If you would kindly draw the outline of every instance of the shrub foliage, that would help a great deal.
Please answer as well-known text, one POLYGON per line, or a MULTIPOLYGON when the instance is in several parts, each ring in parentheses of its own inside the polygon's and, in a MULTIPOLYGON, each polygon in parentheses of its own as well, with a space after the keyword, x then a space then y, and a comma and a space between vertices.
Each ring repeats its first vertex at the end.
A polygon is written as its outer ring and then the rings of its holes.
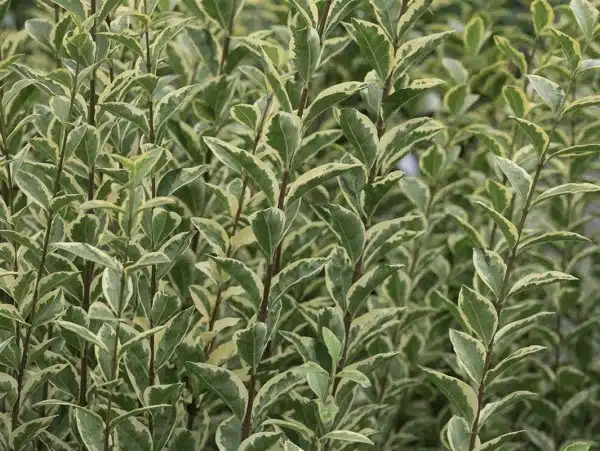
MULTIPOLYGON (((598 11, 593 1, 411 0, 51 0, 32 5, 23 29, 3 29, 0 59, 0 294, 0 448, 10 450, 306 450, 494 450, 587 451, 600 436, 598 250, 595 223, 600 124, 597 119, 598 11), (406 169, 411 157, 419 167, 406 169)), ((27 5, 22 1, 0 0, 0 18, 27 5)))

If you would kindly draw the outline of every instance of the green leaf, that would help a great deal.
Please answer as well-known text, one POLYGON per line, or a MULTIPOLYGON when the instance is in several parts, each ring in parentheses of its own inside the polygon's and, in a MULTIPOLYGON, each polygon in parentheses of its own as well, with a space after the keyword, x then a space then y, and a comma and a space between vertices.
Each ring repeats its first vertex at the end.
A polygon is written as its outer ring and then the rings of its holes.
MULTIPOLYGON (((463 451, 469 449, 471 440, 471 427, 463 418, 454 414, 448 423, 447 434, 447 438, 452 451, 463 451)), ((475 448, 477 451, 481 441, 476 437, 475 448)))
MULTIPOLYGON (((48 428, 57 415, 51 416, 33 419, 19 426, 10 433, 10 441, 12 445, 11 449, 15 451, 19 451, 23 449, 27 449, 26 446, 32 442, 35 438, 48 428)), ((92 448, 90 448, 91 451, 96 451, 92 448)))
POLYGON ((555 314, 552 312, 540 312, 526 318, 519 320, 511 322, 499 329, 495 337, 495 341, 498 342, 504 338, 510 336, 511 334, 525 330, 529 327, 537 323, 540 318, 547 318, 555 314))
POLYGON ((203 9, 206 13, 211 18, 224 30, 228 30, 235 17, 241 11, 244 1, 228 0, 202 0, 201 3, 203 9))
POLYGON ((558 110, 565 100, 565 92, 559 85, 552 81, 543 77, 536 75, 526 75, 531 85, 538 94, 551 109, 555 112, 558 110))
POLYGON ((227 258, 212 256, 210 258, 217 263, 219 267, 228 272, 233 279, 241 286, 248 295, 253 304, 257 307, 260 305, 264 288, 260 278, 246 265, 242 262, 231 258, 227 258))
POLYGON ((215 435, 215 442, 219 451, 237 451, 242 440, 242 431, 243 427, 241 422, 235 416, 231 416, 218 425, 215 435))
POLYGON ((102 32, 97 34, 97 35, 106 37, 107 38, 125 46, 128 49, 135 53, 139 58, 144 58, 145 54, 137 36, 127 33, 122 33, 102 32))
POLYGON ((274 174, 266 165, 255 156, 226 142, 214 137, 204 137, 205 142, 217 158, 240 175, 245 171, 258 190, 264 193, 267 199, 272 206, 276 206, 279 193, 279 186, 274 174))
POLYGON ((241 124, 246 126, 255 132, 260 121, 261 113, 260 108, 255 104, 237 104, 232 107, 230 111, 232 118, 241 124))
POLYGON ((591 446, 591 444, 586 442, 578 441, 579 442, 574 442, 567 445, 563 447, 561 451, 589 451, 591 446))
POLYGON ((600 95, 591 95, 576 100, 567 105, 563 111, 562 116, 566 116, 566 115, 580 110, 586 108, 600 105, 600 95))
MULTIPOLYGON (((577 68, 581 65, 583 59, 581 49, 579 42, 561 31, 554 28, 550 28, 550 30, 553 34, 561 47, 562 50, 570 64, 571 70, 575 70, 577 68)), ((580 68, 579 72, 583 71, 580 68)), ((540 0, 544 2, 546 0, 540 0)))
POLYGON ((566 183, 549 189, 545 191, 541 194, 533 201, 532 205, 536 205, 544 201, 552 198, 558 196, 568 194, 587 193, 600 191, 600 186, 589 183, 566 183))
POLYGON ((344 82, 327 88, 320 92, 306 110, 305 110, 303 118, 303 129, 305 132, 315 119, 331 107, 359 92, 368 86, 368 83, 352 82, 344 82))
POLYGON ((11 321, 16 321, 22 324, 27 324, 15 306, 10 304, 6 304, 2 303, 4 304, 0 304, 0 318, 5 318, 11 321))
POLYGON ((270 58, 262 48, 261 50, 261 54, 264 72, 275 95, 283 111, 291 113, 293 109, 283 81, 270 58))
POLYGON ((366 166, 370 170, 377 157, 377 147, 379 141, 376 128, 372 121, 364 114, 353 108, 341 108, 334 111, 335 117, 343 132, 346 138, 358 153, 358 157, 366 166))
POLYGON ((271 407, 276 404, 278 400, 305 381, 305 374, 298 368, 293 368, 276 375, 272 377, 261 387, 256 396, 253 406, 253 413, 252 417, 255 422, 263 418, 268 412, 271 407))
POLYGON ((110 427, 111 429, 117 426, 124 421, 132 417, 137 416, 144 413, 153 411, 154 410, 168 408, 173 407, 168 404, 157 404, 153 405, 141 407, 130 410, 125 413, 118 416, 114 418, 110 421, 110 427))
POLYGON ((318 9, 316 4, 314 0, 289 0, 295 7, 298 12, 303 18, 307 24, 314 27, 317 26, 318 18, 318 9))
POLYGON ((496 160, 500 168, 510 182, 519 197, 524 201, 528 196, 533 183, 531 176, 521 167, 512 161, 498 156, 496 156, 496 160))
POLYGON ((115 444, 119 449, 123 449, 127 448, 132 449, 136 448, 136 451, 152 451, 154 444, 149 430, 142 422, 134 418, 126 418, 118 423, 114 429, 115 444))
POLYGON ((421 79, 412 80, 408 86, 400 88, 396 88, 394 92, 387 96, 383 101, 384 118, 390 117, 397 109, 414 100, 419 96, 427 91, 443 85, 445 81, 435 78, 423 78, 421 79))
POLYGON ((512 247, 516 244, 518 237, 518 232, 516 226, 511 222, 507 218, 497 211, 483 202, 475 200, 473 203, 480 208, 486 212, 494 221, 502 233, 506 240, 508 244, 512 247))
POLYGON ((124 119, 142 130, 142 132, 148 136, 150 133, 149 123, 146 114, 140 109, 128 103, 120 102, 107 102, 97 105, 102 109, 119 118, 124 119))
POLYGON ((521 129, 526 135, 536 151, 540 154, 543 154, 548 148, 550 143, 550 139, 546 132, 542 128, 535 124, 527 120, 515 117, 511 118, 516 121, 521 129))
POLYGON ((526 432, 522 430, 505 434, 490 440, 482 444, 480 451, 495 451, 501 449, 501 447, 511 442, 518 437, 524 434, 526 432))
POLYGON ((103 22, 114 9, 117 6, 123 2, 123 0, 106 0, 103 1, 97 16, 97 20, 99 23, 103 22))
POLYGON ((483 20, 480 16, 475 16, 466 24, 463 37, 465 49, 468 54, 474 56, 479 53, 487 37, 486 34, 485 24, 483 20))
POLYGON ((279 245, 283 236, 286 223, 286 214, 281 210, 271 206, 270 208, 256 212, 250 216, 249 220, 255 237, 261 249, 270 263, 274 256, 274 251, 279 245))
POLYGON ((192 225, 199 231, 202 236, 208 243, 215 252, 225 254, 229 245, 229 236, 223 227, 215 221, 210 219, 197 217, 193 217, 191 220, 192 225))
POLYGON ((513 116, 521 118, 525 116, 529 109, 529 101, 527 96, 522 89, 516 86, 505 86, 502 90, 502 94, 506 102, 509 106, 512 112, 513 116))
POLYGON ((110 352, 104 343, 100 340, 98 336, 85 327, 75 323, 67 321, 59 320, 55 322, 60 328, 65 329, 75 334, 84 340, 85 340, 102 349, 106 352, 110 352))
POLYGON ((295 66, 305 86, 309 84, 320 62, 321 50, 321 44, 319 35, 316 29, 310 26, 296 30, 294 33, 292 42, 290 46, 290 52, 293 57, 295 66))
POLYGON ((261 451, 271 449, 279 441, 282 436, 282 432, 260 432, 252 435, 243 441, 239 446, 238 451, 261 451))
POLYGON ((526 276, 522 278, 514 284, 508 294, 508 296, 515 295, 529 289, 547 285, 563 281, 569 281, 578 280, 577 278, 568 274, 557 271, 547 271, 547 272, 532 274, 526 276))
POLYGON ((267 325, 261 322, 257 322, 247 328, 236 332, 232 339, 238 354, 251 368, 252 374, 256 373, 258 366, 267 343, 267 325))
POLYGON ((82 21, 86 19, 86 14, 83 6, 80 0, 51 0, 52 2, 68 11, 72 13, 82 20, 82 21))
POLYGON ((189 85, 170 92, 161 98, 155 107, 153 121, 154 121, 155 129, 156 141, 161 142, 166 130, 169 120, 173 118, 180 109, 185 106, 198 90, 201 85, 189 85))
POLYGON ((470 239, 474 246, 483 248, 485 247, 483 239, 477 230, 469 223, 467 219, 464 219, 457 215, 452 214, 449 216, 452 216, 458 224, 460 228, 464 231, 468 238, 470 239))
POLYGON ((169 360, 175 351, 178 345, 180 344, 187 334, 189 329, 190 323, 194 309, 191 307, 178 313, 171 319, 167 325, 163 335, 160 340, 156 354, 155 366, 157 370, 163 367, 169 360))
POLYGON ((477 405, 477 396, 471 387, 458 379, 427 368, 422 368, 427 374, 429 380, 439 387, 451 404, 453 408, 460 416, 466 420, 468 424, 472 424, 476 414, 477 405))
POLYGON ((360 217, 355 213, 337 204, 331 204, 326 207, 329 214, 327 224, 331 229, 340 243, 346 251, 351 260, 354 265, 361 257, 365 240, 365 227, 360 217))
POLYGON ((486 385, 506 371, 510 368, 515 365, 521 361, 525 358, 531 355, 539 352, 547 348, 543 346, 534 345, 522 348, 514 352, 500 362, 494 367, 488 371, 486 375, 485 380, 486 385))
POLYGON ((549 243, 561 242, 565 241, 584 242, 591 242, 588 238, 579 234, 572 232, 560 231, 555 232, 549 232, 523 240, 520 246, 519 245, 519 250, 532 246, 540 244, 549 243))
POLYGON ((508 56, 511 61, 517 66, 521 73, 527 73, 527 60, 525 56, 522 52, 517 50, 510 42, 507 38, 500 36, 494 36, 494 41, 497 48, 503 53, 508 56))
POLYGON ((105 423, 99 415, 92 411, 86 408, 77 408, 75 411, 75 416, 78 433, 88 450, 93 451, 102 451, 104 448, 104 439, 105 423))
POLYGON ((327 433, 320 438, 321 441, 328 440, 334 440, 347 442, 354 443, 362 443, 370 445, 374 445, 374 443, 367 437, 359 433, 347 430, 335 430, 327 433))
POLYGON ((498 317, 496 309, 492 303, 485 297, 468 287, 462 286, 459 295, 458 303, 460 315, 472 330, 484 341, 486 345, 490 344, 496 332, 498 324, 498 317))
POLYGON ((369 0, 369 1, 373 8, 377 21, 385 31, 392 42, 393 42, 397 34, 397 27, 398 17, 401 17, 400 13, 401 9, 401 4, 395 0, 369 0))
POLYGON ((535 393, 527 391, 515 391, 497 401, 486 404, 481 411, 479 425, 480 428, 491 418, 511 406, 523 400, 526 400, 537 396, 535 393))
POLYGON ((574 15, 577 22, 585 37, 586 41, 591 41, 598 23, 599 12, 589 0, 571 0, 569 5, 574 15))
POLYGON ((341 356, 342 350, 342 343, 332 331, 328 327, 323 327, 321 331, 323 341, 330 356, 332 360, 334 366, 336 366, 341 356))
POLYGON ((203 164, 199 166, 184 168, 180 168, 169 171, 162 177, 158 185, 156 195, 167 197, 172 195, 179 189, 192 183, 198 179, 207 169, 203 164))
POLYGON ((18 390, 18 384, 16 380, 11 376, 5 373, 0 373, 0 395, 5 399, 8 404, 13 405, 16 399, 18 390))
POLYGON ((493 251, 475 248, 473 251, 473 263, 477 274, 480 278, 494 294, 498 299, 501 295, 504 278, 506 271, 506 265, 500 256, 493 251))
POLYGON ((166 325, 161 325, 144 331, 135 335, 130 339, 124 342, 119 348, 118 352, 121 356, 126 354, 128 350, 136 344, 149 337, 165 329, 166 325))
POLYGON ((399 18, 396 29, 396 37, 400 43, 405 37, 405 36, 410 29, 427 10, 433 1, 434 0, 413 0, 403 15, 399 18))
POLYGON ((269 305, 273 305, 278 300, 289 290, 305 280, 315 276, 322 271, 328 259, 324 258, 305 258, 296 261, 288 265, 278 274, 273 279, 269 300, 269 305))
POLYGON ((540 36, 544 30, 554 22, 555 15, 551 5, 549 4, 547 0, 534 0, 530 6, 530 10, 532 14, 534 28, 536 36, 540 36))
POLYGON ((16 184, 23 193, 26 194, 27 198, 34 202, 45 210, 48 210, 53 196, 48 188, 39 177, 22 166, 21 166, 14 176, 14 180, 16 184))
POLYGON ((341 23, 350 13, 360 5, 361 1, 359 0, 333 0, 330 7, 328 16, 322 39, 325 39, 337 25, 341 23))
POLYGON ((152 266, 162 264, 168 264, 172 262, 169 257, 162 252, 150 252, 145 254, 144 254, 133 264, 125 268, 127 273, 130 274, 135 271, 144 268, 148 266, 152 266))
POLYGON ((58 243, 53 243, 54 247, 65 251, 83 259, 116 271, 120 270, 120 264, 112 257, 103 251, 87 243, 79 243, 62 242, 58 243))
POLYGON ((482 379, 484 371, 484 364, 486 357, 486 351, 484 345, 479 341, 467 334, 463 332, 452 329, 450 329, 449 335, 460 366, 464 369, 468 376, 478 385, 482 379))
POLYGON ((353 284, 348 291, 347 296, 348 311, 353 315, 357 313, 357 312, 368 297, 375 289, 381 286, 386 279, 403 266, 404 265, 387 265, 381 264, 374 267, 364 274, 355 282, 353 284))
POLYGON ((191 376, 197 380, 198 384, 206 390, 219 397, 230 409, 237 418, 241 421, 244 417, 244 413, 246 409, 248 393, 242 381, 232 372, 226 369, 202 363, 187 362, 186 367, 191 376))
POLYGON ((313 189, 336 177, 348 171, 359 168, 360 164, 326 163, 303 174, 290 184, 288 193, 286 195, 285 204, 289 205, 298 200, 313 189))
POLYGON ((413 39, 404 43, 398 50, 395 57, 396 65, 394 69, 394 78, 397 78, 406 73, 413 65, 418 63, 426 57, 440 45, 447 37, 455 31, 451 30, 427 35, 413 39))
POLYGON ((567 147, 557 151, 551 153, 546 159, 546 162, 555 157, 571 157, 586 156, 595 154, 600 153, 600 144, 583 144, 581 145, 576 145, 567 147))
POLYGON ((284 168, 289 168, 290 164, 293 159, 294 155, 300 144, 301 140, 301 136, 302 120, 296 115, 284 112, 279 112, 272 118, 267 135, 267 143, 278 152, 284 164, 284 168))
POLYGON ((370 67, 374 69, 382 81, 386 80, 391 71, 394 58, 394 48, 384 30, 376 24, 358 19, 352 19, 352 25, 346 27, 351 37, 355 40, 359 47, 362 55, 367 61, 370 67))

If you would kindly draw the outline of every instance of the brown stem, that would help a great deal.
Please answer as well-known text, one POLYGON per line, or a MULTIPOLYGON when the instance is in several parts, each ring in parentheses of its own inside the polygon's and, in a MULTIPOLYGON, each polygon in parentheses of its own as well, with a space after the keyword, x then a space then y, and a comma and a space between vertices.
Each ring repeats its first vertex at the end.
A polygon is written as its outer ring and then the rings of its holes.
MULTIPOLYGON (((560 119, 560 115, 557 115, 554 121, 549 135, 550 139, 540 154, 530 189, 526 200, 524 204, 519 223, 517 227, 517 238, 515 243, 512 247, 506 261, 506 270, 503 279, 499 295, 494 305, 496 308, 498 318, 500 318, 503 306, 509 292, 509 286, 508 282, 512 273, 516 259, 518 247, 521 239, 524 226, 530 210, 535 190, 545 162, 545 154, 550 145, 550 141, 555 131, 560 119)), ((487 349, 484 370, 479 385, 479 393, 475 419, 472 426, 470 444, 468 451, 473 451, 475 446, 479 425, 480 412, 483 408, 483 399, 486 377, 491 365, 492 351, 495 339, 495 336, 493 336, 487 349)), ((572 74, 566 97, 569 95, 573 86, 574 73, 572 74)), ((558 109, 560 112, 562 105, 558 109)))
MULTIPOLYGON (((46 230, 45 231, 40 262, 37 273, 28 321, 30 325, 27 330, 23 344, 22 352, 17 377, 17 395, 13 407, 11 422, 11 429, 14 430, 18 425, 18 421, 25 371, 29 354, 29 347, 34 326, 35 320, 35 314, 39 298, 39 286, 44 273, 51 232, 51 227, 54 216, 54 212, 49 205, 47 212, 46 230)), ((69 130, 65 129, 63 135, 60 149, 60 153, 53 185, 52 196, 52 200, 55 198, 60 190, 60 180, 64 164, 67 139, 69 130)), ((73 106, 75 101, 77 81, 79 73, 79 60, 77 60, 75 72, 74 82, 71 90, 68 117, 71 118, 73 111, 73 106)))
MULTIPOLYGON (((87 406, 88 368, 88 344, 84 339, 80 362, 81 371, 80 380, 79 405, 83 406, 87 406)), ((93 280, 94 264, 90 261, 85 262, 84 289, 82 303, 83 310, 87 312, 89 310, 90 302, 91 284, 93 280)), ((90 82, 90 100, 88 114, 88 124, 95 127, 96 103, 96 71, 94 70, 91 75, 90 82)), ((88 202, 94 199, 94 189, 95 167, 93 163, 88 172, 87 198, 88 202)), ((93 41, 97 43, 97 25, 95 19, 90 31, 93 41)), ((96 13, 96 0, 91 0, 90 9, 90 17, 96 13)))
MULTIPOLYGON (((134 194, 135 186, 132 186, 129 194, 128 209, 128 217, 126 237, 126 243, 124 249, 122 260, 123 267, 121 272, 120 285, 117 309, 117 320, 115 328, 115 340, 111 356, 110 381, 114 381, 118 376, 118 367, 119 361, 118 357, 119 347, 119 338, 122 322, 120 321, 123 311, 123 301, 125 286, 127 282, 125 269, 128 258, 128 252, 131 240, 133 221, 134 204, 135 198, 134 194)), ((105 416, 104 443, 104 451, 110 451, 110 440, 111 432, 110 421, 112 416, 113 388, 109 388, 107 406, 105 416)))
MULTIPOLYGON (((237 231, 244 205, 245 192, 249 182, 249 177, 246 173, 243 179, 241 192, 238 198, 238 204, 229 236, 229 238, 233 237, 237 231)), ((255 154, 261 139, 265 124, 271 108, 274 94, 270 93, 259 123, 254 140, 252 154, 255 154)), ((221 283, 218 288, 214 304, 209 317, 208 331, 211 332, 217 319, 222 299, 222 294, 225 286, 221 283)), ((188 414, 187 427, 190 431, 193 426, 194 419, 197 413, 197 398, 193 395, 192 401, 187 408, 188 414)), ((204 348, 204 353, 207 357, 213 349, 217 338, 214 336, 204 348)), ((230 257, 234 250, 229 242, 226 252, 226 257, 230 257)))
POLYGON ((235 15, 237 8, 237 0, 233 4, 232 14, 230 20, 229 26, 223 41, 222 49, 222 53, 221 57, 218 71, 218 75, 222 74, 225 64, 229 54, 231 42, 231 36, 233 32, 234 21, 235 15))
POLYGON ((323 10, 321 14, 317 30, 320 37, 322 37, 324 32, 325 26, 329 13, 330 8, 332 3, 332 0, 327 0, 324 5, 323 10))

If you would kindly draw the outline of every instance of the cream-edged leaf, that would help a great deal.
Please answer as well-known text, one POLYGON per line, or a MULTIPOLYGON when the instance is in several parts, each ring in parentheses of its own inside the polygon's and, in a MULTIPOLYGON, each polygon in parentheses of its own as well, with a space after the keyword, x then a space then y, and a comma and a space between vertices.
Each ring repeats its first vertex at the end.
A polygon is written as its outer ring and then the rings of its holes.
POLYGON ((248 396, 248 392, 242 381, 234 373, 227 369, 203 363, 187 362, 186 367, 191 376, 196 380, 199 386, 219 397, 229 408, 239 420, 243 419, 246 408, 248 396))
POLYGON ((260 160, 255 156, 224 141, 213 137, 205 137, 204 140, 216 157, 233 170, 241 175, 245 171, 258 190, 264 193, 270 204, 273 206, 277 205, 277 201, 279 194, 279 185, 275 176, 271 170, 260 160))
POLYGON ((517 281, 512 287, 508 294, 510 296, 520 293, 526 290, 563 281, 572 281, 579 280, 575 277, 565 273, 557 271, 547 271, 547 272, 531 274, 524 277, 517 281))
POLYGON ((468 424, 472 424, 476 414, 477 408, 477 397, 474 391, 470 386, 458 379, 436 371, 426 368, 421 369, 427 373, 428 379, 436 385, 443 393, 451 404, 455 412, 467 421, 468 424))

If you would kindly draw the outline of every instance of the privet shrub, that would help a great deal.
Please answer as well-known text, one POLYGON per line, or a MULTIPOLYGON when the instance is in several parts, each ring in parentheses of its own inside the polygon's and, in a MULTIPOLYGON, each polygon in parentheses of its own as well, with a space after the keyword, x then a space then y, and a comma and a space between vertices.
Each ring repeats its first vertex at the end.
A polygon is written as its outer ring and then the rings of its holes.
POLYGON ((1 47, 0 128, 2 196, 0 203, 0 359, 0 448, 10 450, 358 450, 587 451, 600 436, 598 248, 594 241, 600 123, 596 115, 600 45, 595 38, 599 13, 590 0, 566 2, 497 0, 42 0, 26 11, 28 2, 0 0, 0 16, 29 15, 23 30, 3 30, 1 47), (418 170, 405 165, 407 157, 418 160, 418 170))

